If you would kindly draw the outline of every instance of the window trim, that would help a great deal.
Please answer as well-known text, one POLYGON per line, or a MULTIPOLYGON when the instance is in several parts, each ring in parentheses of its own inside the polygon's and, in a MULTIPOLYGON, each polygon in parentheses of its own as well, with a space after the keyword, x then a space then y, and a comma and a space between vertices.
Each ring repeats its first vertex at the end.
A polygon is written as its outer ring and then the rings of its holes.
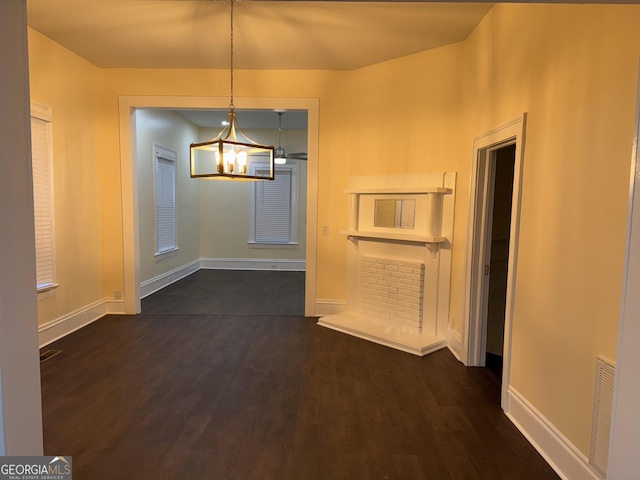
POLYGON ((177 207, 176 195, 177 175, 177 153, 159 145, 153 144, 154 158, 154 236, 155 250, 154 257, 159 260, 175 255, 178 250, 177 207), (159 237, 158 206, 158 168, 160 158, 173 164, 172 178, 173 182, 172 189, 173 196, 172 200, 173 204, 173 246, 167 248, 163 250, 159 250, 159 237))
MULTIPOLYGON (((283 165, 275 165, 275 177, 277 178, 279 172, 285 170, 289 172, 291 185, 290 186, 289 211, 289 242, 260 241, 256 240, 256 212, 257 188, 270 180, 253 182, 250 189, 249 238, 247 242, 249 248, 269 248, 296 249, 298 245, 298 217, 299 209, 298 202, 299 198, 298 193, 298 165, 294 163, 283 165)), ((261 168, 267 168, 270 166, 266 163, 254 163, 249 167, 252 173, 261 168)))

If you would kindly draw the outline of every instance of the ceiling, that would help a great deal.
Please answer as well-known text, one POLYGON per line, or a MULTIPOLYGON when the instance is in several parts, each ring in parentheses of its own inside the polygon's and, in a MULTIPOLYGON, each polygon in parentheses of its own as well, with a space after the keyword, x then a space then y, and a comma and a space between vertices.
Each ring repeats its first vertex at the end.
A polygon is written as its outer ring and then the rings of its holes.
MULTIPOLYGON (((273 110, 250 110, 236 109, 238 123, 243 130, 256 129, 279 129, 279 121, 278 114, 273 110)), ((222 129, 222 121, 227 119, 228 110, 206 110, 202 109, 196 110, 174 110, 174 112, 195 125, 199 127, 210 127, 222 129)), ((278 110, 283 112, 282 119, 282 130, 307 130, 308 124, 307 111, 293 110, 278 110)))
MULTIPOLYGON (((234 36, 234 67, 241 69, 296 69, 351 70, 464 40, 494 4, 488 3, 428 3, 420 1, 399 2, 287 1, 237 1, 235 5, 234 36)), ((99 67, 108 68, 229 68, 229 44, 230 2, 225 0, 27 0, 29 26, 99 67)))
MULTIPOLYGON (((361 1, 323 0, 235 0, 234 65, 240 69, 294 69, 350 70, 462 41, 467 37, 493 5, 476 0, 461 3, 424 0, 361 1)), ((28 25, 99 67, 106 68, 229 68, 230 0, 27 0, 28 25)), ((238 111, 238 118, 243 128, 277 128, 277 115, 272 111, 238 111)), ((219 128, 227 111, 182 111, 175 112, 199 126, 219 128)), ((287 112, 283 118, 283 129, 307 129, 306 112, 287 112)), ((603 0, 541 0, 552 3, 596 3, 603 0)), ((639 0, 613 0, 617 3, 634 3, 639 0)), ((522 2, 538 0, 495 0, 522 2)))
MULTIPOLYGON (((234 67, 241 69, 296 69, 351 70, 464 40, 494 4, 488 3, 426 3, 421 1, 393 2, 294 1, 236 0, 234 23, 234 67)), ((224 0, 27 0, 29 26, 101 68, 229 68, 230 1, 224 0)), ((278 115, 272 111, 237 111, 241 128, 278 128, 278 115)), ((181 110, 175 112, 197 126, 220 128, 227 110, 181 110)), ((282 128, 307 130, 307 112, 288 111, 282 116, 282 128)))

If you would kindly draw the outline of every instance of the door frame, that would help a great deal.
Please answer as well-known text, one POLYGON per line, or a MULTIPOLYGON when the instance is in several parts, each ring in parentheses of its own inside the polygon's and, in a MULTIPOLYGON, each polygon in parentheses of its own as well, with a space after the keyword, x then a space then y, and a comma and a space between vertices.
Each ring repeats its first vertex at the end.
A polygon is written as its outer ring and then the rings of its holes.
POLYGON ((486 347, 486 295, 489 279, 484 274, 484 267, 488 258, 490 245, 487 241, 491 226, 491 211, 493 199, 493 179, 495 175, 495 151, 502 147, 515 144, 516 148, 515 156, 508 266, 505 319, 501 405, 504 410, 507 404, 507 391, 510 380, 511 336, 514 302, 521 199, 526 120, 526 112, 510 122, 478 136, 473 140, 473 153, 470 182, 470 206, 469 211, 465 282, 465 311, 463 316, 462 349, 462 360, 466 366, 483 366, 486 347))
MULTIPOLYGON (((141 310, 138 214, 138 178, 136 157, 135 122, 135 111, 140 108, 177 109, 228 109, 228 97, 147 96, 119 96, 119 120, 123 233, 124 301, 126 314, 138 314, 141 310)), ((308 118, 307 210, 306 235, 305 307, 305 316, 316 316, 316 271, 318 195, 318 142, 319 98, 272 98, 242 97, 235 100, 236 108, 247 109, 290 109, 307 110, 308 118)))

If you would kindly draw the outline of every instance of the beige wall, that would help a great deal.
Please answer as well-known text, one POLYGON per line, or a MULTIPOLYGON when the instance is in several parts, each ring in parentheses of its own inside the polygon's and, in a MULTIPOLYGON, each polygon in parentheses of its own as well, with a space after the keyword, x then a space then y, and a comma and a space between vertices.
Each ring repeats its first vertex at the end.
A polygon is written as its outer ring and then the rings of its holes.
POLYGON ((198 187, 190 177, 189 145, 198 140, 198 128, 171 111, 148 109, 136 110, 136 144, 138 175, 138 208, 140 276, 141 281, 145 281, 194 261, 200 257, 200 207, 198 187), (175 193, 176 201, 177 251, 162 255, 156 257, 155 190, 155 170, 154 145, 176 152, 177 160, 175 193))
MULTIPOLYGON (((100 126, 104 121, 113 122, 113 118, 105 120, 101 106, 102 71, 98 68, 34 31, 29 29, 30 87, 32 101, 52 108, 52 142, 56 269, 56 281, 60 285, 55 291, 55 297, 38 303, 39 324, 53 320, 104 298, 103 283, 103 244, 105 240, 102 219, 101 179, 103 170, 100 133, 100 126)), ((120 218, 119 201, 109 206, 114 211, 114 225, 120 218)), ((110 160, 117 164, 119 156, 113 155, 110 160)), ((117 269, 122 279, 122 268, 120 264, 117 269)), ((121 239, 116 239, 117 244, 121 247, 121 239)))
MULTIPOLYGON (((470 172, 473 137, 528 112, 522 192, 522 210, 513 332, 512 385, 584 453, 588 452, 596 354, 603 354, 614 360, 619 311, 637 68, 640 49, 640 6, 496 5, 465 42, 349 72, 291 71, 236 71, 236 93, 254 97, 314 97, 320 99, 319 139, 318 226, 329 226, 330 235, 317 237, 317 298, 336 299, 345 298, 346 239, 337 232, 347 227, 346 188, 349 175, 454 171, 458 172, 452 267, 451 324, 462 333, 470 172)), ((63 254, 61 262, 70 264, 79 297, 74 306, 122 284, 122 219, 115 206, 120 199, 117 96, 122 95, 227 96, 227 71, 98 70, 36 34, 32 34, 32 67, 34 99, 52 105, 54 114, 65 109, 64 120, 74 126, 73 142, 59 154, 74 159, 93 153, 101 168, 82 163, 82 170, 69 173, 83 185, 68 185, 70 199, 83 201, 82 206, 70 202, 70 207, 87 225, 78 230, 68 218, 70 253, 81 245, 74 238, 109 239, 101 250, 93 245, 80 250, 82 262, 63 254), (81 197, 95 185, 102 193, 81 197), (47 85, 50 76, 59 84, 52 92, 47 85), (86 96, 86 102, 76 102, 75 95, 86 96), (83 283, 85 256, 88 281, 83 283), (99 95, 93 84, 104 87, 99 95), (102 148, 95 150, 95 137, 102 148), (100 172, 102 182, 92 177, 100 172)), ((63 176, 58 182, 71 183, 63 176)))
MULTIPOLYGON (((465 129, 469 138, 528 112, 523 176, 521 224, 513 326, 512 385, 586 455, 589 450, 596 355, 602 354, 615 361, 622 280, 629 178, 640 39, 640 7, 501 5, 494 8, 464 44, 466 102, 465 129)), ((452 312, 461 312, 463 294, 459 280, 453 284, 452 312)), ((457 211, 466 218, 466 208, 457 211)), ((457 246, 462 239, 458 229, 457 246)))
MULTIPOLYGON (((206 258, 219 258, 242 259, 258 258, 271 259, 305 259, 306 235, 307 162, 290 160, 286 164, 296 163, 298 167, 298 190, 299 194, 298 211, 298 246, 294 248, 250 248, 247 243, 249 236, 250 193, 251 182, 229 182, 199 181, 201 209, 200 225, 201 245, 201 257, 206 258)), ((307 152, 307 131, 282 131, 282 144, 287 152, 307 152)), ((273 130, 243 129, 252 140, 265 144, 278 146, 278 132, 273 130)), ((219 129, 210 129, 202 128, 199 133, 199 141, 207 141, 219 134, 219 129)), ((242 114, 238 113, 238 122, 242 127, 242 114)))

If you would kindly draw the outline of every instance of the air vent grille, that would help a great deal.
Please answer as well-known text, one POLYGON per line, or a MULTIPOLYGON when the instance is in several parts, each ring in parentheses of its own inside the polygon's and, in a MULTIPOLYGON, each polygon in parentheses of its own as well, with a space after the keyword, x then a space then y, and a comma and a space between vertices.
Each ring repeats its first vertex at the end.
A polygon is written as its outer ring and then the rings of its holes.
POLYGON ((614 389, 615 373, 615 368, 611 361, 599 356, 596 363, 596 378, 592 432, 591 449, 589 462, 592 467, 602 478, 606 478, 609 450, 609 446, 614 389))

